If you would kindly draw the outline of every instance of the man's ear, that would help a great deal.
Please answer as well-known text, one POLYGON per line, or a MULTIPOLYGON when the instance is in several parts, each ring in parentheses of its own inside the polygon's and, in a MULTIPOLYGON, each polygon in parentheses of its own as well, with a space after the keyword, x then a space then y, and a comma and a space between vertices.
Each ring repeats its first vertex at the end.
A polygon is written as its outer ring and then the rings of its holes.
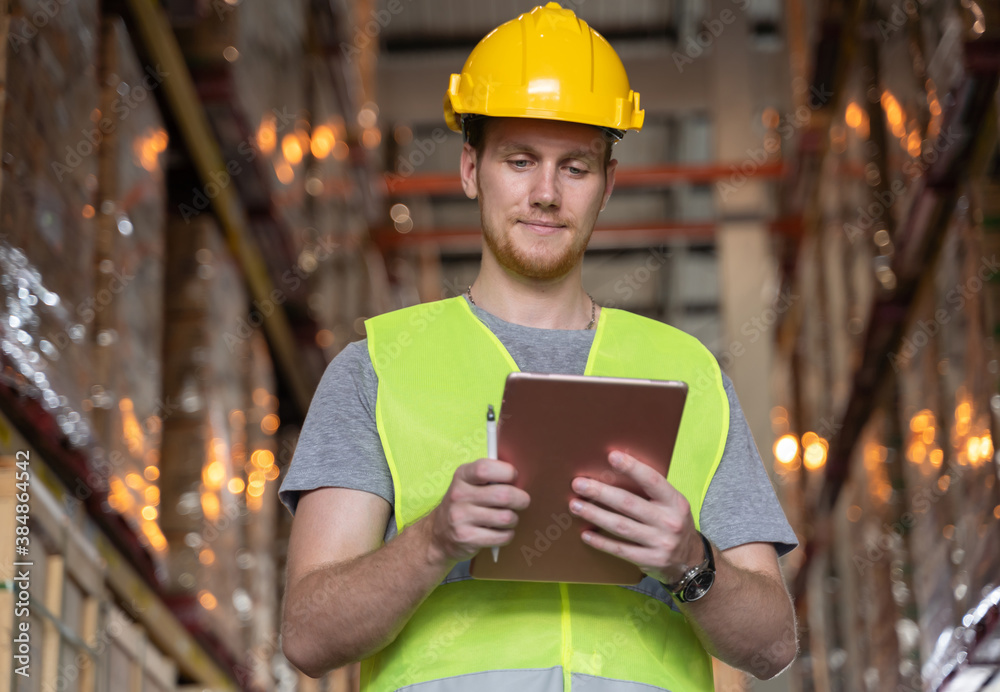
POLYGON ((613 190, 615 179, 615 173, 618 163, 617 159, 612 159, 607 163, 606 174, 606 183, 600 211, 604 210, 613 190))
POLYGON ((467 141, 463 146, 460 164, 460 172, 462 188, 466 195, 470 199, 475 199, 478 193, 477 186, 477 167, 478 163, 476 151, 467 141))

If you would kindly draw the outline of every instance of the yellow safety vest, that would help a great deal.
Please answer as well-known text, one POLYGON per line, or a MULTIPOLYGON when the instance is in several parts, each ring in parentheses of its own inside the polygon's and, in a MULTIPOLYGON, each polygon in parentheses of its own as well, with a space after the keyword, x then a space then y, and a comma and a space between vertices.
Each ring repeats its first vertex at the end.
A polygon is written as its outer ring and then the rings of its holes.
MULTIPOLYGON (((388 692, 411 686, 414 692, 457 692, 472 689, 488 692, 575 692, 588 689, 619 692, 658 689, 686 692, 713 690, 712 661, 662 585, 648 577, 636 586, 469 580, 465 562, 428 596, 393 642, 361 664, 361 692, 388 692)), ((396 522, 400 533, 439 504, 457 467, 487 455, 483 413, 489 403, 499 410, 505 377, 519 368, 499 340, 474 314, 462 296, 389 312, 366 321, 369 354, 378 378, 376 422, 394 484, 396 522)), ((616 309, 603 308, 584 374, 686 381, 689 392, 667 479, 689 500, 696 527, 705 495, 722 455, 728 432, 729 408, 718 362, 697 339, 668 325, 616 309)))

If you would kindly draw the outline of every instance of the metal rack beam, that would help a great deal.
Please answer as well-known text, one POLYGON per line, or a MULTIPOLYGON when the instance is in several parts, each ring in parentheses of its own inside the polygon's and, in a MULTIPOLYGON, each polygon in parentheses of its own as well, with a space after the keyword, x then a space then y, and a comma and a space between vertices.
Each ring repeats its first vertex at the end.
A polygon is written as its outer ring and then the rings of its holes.
MULTIPOLYGON (((739 175, 762 180, 783 178, 789 169, 781 160, 754 165, 751 170, 745 173, 741 172, 741 167, 747 162, 637 166, 621 168, 615 172, 615 189, 661 188, 682 183, 691 184, 708 184, 725 180, 739 173, 739 175)), ((458 173, 425 173, 406 176, 388 172, 383 180, 389 195, 395 197, 415 195, 442 196, 459 196, 463 194, 458 173)))
MULTIPOLYGON (((644 247, 654 243, 675 240, 687 240, 697 242, 714 242, 717 222, 711 220, 686 222, 654 221, 599 226, 594 231, 588 246, 591 250, 644 247)), ((479 227, 425 229, 402 233, 388 227, 373 230, 372 235, 376 244, 384 252, 430 245, 438 246, 442 251, 478 251, 481 246, 482 231, 479 227)), ((770 221, 770 228, 773 233, 795 236, 801 231, 800 220, 791 217, 770 221)))

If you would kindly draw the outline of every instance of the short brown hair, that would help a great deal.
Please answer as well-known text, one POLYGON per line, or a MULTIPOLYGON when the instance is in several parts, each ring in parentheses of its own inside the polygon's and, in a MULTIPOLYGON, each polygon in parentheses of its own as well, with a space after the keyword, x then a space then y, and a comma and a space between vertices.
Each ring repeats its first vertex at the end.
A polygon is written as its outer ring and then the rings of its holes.
MULTIPOLYGON (((486 137, 486 123, 493 119, 488 116, 466 116, 463 120, 463 129, 466 141, 473 147, 478 159, 482 156, 484 150, 486 137)), ((606 145, 604 149, 603 169, 605 173, 612 157, 613 144, 617 140, 603 129, 600 129, 601 135, 606 145)))

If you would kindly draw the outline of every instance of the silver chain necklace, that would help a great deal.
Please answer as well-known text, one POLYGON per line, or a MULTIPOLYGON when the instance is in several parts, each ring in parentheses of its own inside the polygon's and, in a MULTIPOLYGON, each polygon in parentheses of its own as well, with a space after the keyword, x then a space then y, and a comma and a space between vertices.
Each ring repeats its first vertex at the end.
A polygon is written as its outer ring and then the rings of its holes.
MULTIPOLYGON (((591 302, 591 318, 585 329, 588 330, 592 329, 595 323, 596 317, 596 304, 589 292, 587 295, 591 302)), ((471 285, 467 286, 467 293, 470 302, 473 306, 477 306, 472 296, 471 285)))

